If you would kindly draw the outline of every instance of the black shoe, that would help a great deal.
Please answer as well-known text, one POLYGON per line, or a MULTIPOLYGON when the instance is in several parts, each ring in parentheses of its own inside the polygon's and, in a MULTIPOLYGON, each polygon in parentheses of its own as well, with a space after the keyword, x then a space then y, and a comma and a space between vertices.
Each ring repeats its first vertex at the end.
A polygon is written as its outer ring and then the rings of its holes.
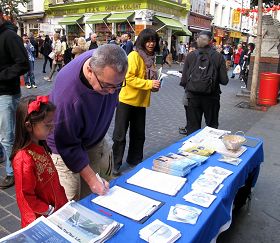
POLYGON ((236 77, 234 76, 229 77, 232 79, 236 77))
POLYGON ((185 127, 180 127, 179 129, 179 133, 183 135, 187 135, 187 131, 185 127))
POLYGON ((14 184, 14 176, 7 176, 1 181, 0 185, 0 189, 6 189, 13 186, 14 184))
POLYGON ((44 71, 41 73, 46 73, 46 71, 44 71))

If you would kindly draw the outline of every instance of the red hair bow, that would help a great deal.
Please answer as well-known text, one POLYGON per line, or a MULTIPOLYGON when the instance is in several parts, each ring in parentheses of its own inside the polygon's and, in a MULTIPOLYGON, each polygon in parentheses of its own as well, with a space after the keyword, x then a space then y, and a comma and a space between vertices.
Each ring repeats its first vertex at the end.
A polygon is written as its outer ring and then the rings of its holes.
POLYGON ((40 107, 41 103, 46 104, 48 104, 49 98, 48 96, 37 96, 36 100, 31 102, 28 106, 28 114, 32 113, 34 111, 39 111, 40 109, 40 107))

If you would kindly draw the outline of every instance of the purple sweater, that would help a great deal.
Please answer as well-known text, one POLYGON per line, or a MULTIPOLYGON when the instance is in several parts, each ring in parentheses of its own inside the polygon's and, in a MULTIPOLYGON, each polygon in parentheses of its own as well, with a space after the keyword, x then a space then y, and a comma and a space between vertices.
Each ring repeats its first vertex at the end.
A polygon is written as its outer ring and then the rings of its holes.
POLYGON ((76 173, 81 171, 84 167, 88 165, 90 161, 87 154, 87 150, 91 148, 103 139, 110 125, 117 103, 118 96, 117 92, 111 95, 102 95, 87 87, 82 82, 80 78, 80 71, 85 61, 92 56, 93 50, 84 53, 76 58, 65 66, 58 74, 56 78, 56 82, 50 95, 50 100, 56 105, 55 126, 54 130, 49 136, 47 141, 54 154, 59 154, 69 169, 76 173))

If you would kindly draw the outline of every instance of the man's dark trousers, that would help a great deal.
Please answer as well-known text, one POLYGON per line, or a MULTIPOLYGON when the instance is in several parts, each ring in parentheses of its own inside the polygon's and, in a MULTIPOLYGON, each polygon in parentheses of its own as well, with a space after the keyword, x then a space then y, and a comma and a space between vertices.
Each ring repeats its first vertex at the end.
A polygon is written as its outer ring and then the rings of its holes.
POLYGON ((218 120, 220 105, 219 97, 197 96, 199 97, 188 98, 187 115, 187 133, 188 135, 200 129, 201 127, 202 117, 204 113, 205 121, 206 125, 213 128, 218 128, 219 122, 218 124, 218 120))

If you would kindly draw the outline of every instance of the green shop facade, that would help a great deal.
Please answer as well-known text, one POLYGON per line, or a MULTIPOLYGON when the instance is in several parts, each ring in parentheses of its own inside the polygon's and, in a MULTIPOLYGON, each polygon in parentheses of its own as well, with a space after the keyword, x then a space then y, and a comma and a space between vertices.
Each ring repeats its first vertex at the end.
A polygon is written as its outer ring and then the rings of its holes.
POLYGON ((192 35, 187 27, 187 17, 190 4, 181 4, 182 0, 175 1, 167 0, 146 0, 142 1, 132 0, 127 1, 113 0, 93 0, 77 1, 73 0, 66 3, 62 3, 58 0, 45 0, 45 10, 46 16, 45 20, 51 27, 52 32, 60 32, 67 35, 70 42, 76 37, 84 36, 88 38, 90 33, 94 32, 98 34, 98 41, 105 44, 112 34, 120 35, 126 32, 130 32, 134 38, 138 36, 141 31, 145 28, 151 28, 155 29, 163 40, 167 40, 170 45, 172 35, 185 37, 192 35))

